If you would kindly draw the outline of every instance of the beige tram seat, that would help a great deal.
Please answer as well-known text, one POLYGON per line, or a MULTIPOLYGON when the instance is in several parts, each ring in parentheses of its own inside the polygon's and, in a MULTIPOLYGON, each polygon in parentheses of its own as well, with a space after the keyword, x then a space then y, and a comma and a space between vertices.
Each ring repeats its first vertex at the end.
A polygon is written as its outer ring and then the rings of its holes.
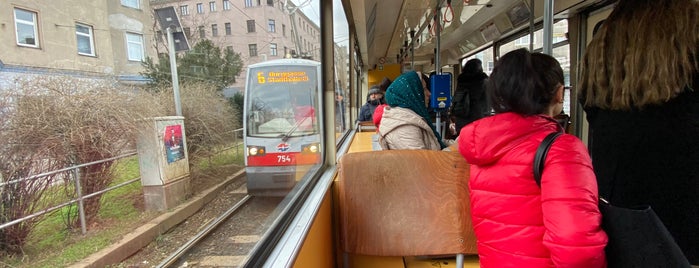
MULTIPOLYGON (((344 253, 343 262, 345 267, 359 267, 349 258, 348 254, 375 256, 398 256, 402 257, 419 256, 454 256, 458 254, 477 254, 475 237, 470 218, 469 198, 467 186, 469 167, 465 160, 457 152, 422 150, 388 150, 384 151, 359 152, 346 154, 339 160, 339 177, 336 183, 339 200, 339 225, 340 247, 344 253)), ((463 264, 463 255, 457 258, 457 264, 463 264)))

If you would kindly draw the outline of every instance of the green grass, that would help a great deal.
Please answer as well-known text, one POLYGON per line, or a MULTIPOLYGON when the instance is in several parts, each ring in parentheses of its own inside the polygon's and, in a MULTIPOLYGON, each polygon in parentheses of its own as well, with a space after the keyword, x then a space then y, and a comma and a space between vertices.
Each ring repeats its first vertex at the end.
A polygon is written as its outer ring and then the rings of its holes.
MULTIPOLYGON (((1 260, 2 264, 12 267, 63 267, 76 262, 108 246, 132 229, 132 224, 139 221, 142 213, 133 205, 133 198, 122 198, 126 196, 141 195, 141 184, 136 182, 106 193, 102 198, 100 210, 98 214, 98 222, 109 225, 109 228, 89 227, 87 235, 82 235, 80 229, 67 230, 63 216, 68 212, 69 208, 65 207, 45 217, 30 234, 25 251, 25 257, 8 257, 1 260)), ((135 156, 117 161, 114 167, 116 176, 112 186, 124 182, 139 176, 138 160, 135 156)), ((72 211, 74 215, 77 208, 73 206, 72 211)))
MULTIPOLYGON (((67 230, 63 216, 67 213, 69 208, 65 207, 43 218, 30 235, 25 247, 23 256, 0 257, 0 267, 66 267, 87 257, 94 253, 107 247, 121 239, 123 235, 128 233, 148 220, 158 215, 145 212, 135 206, 134 200, 142 195, 140 182, 136 182, 108 192, 102 197, 97 226, 89 226, 87 235, 82 235, 79 227, 74 230, 67 230)), ((197 161, 197 167, 203 170, 231 164, 243 165, 243 147, 240 143, 237 152, 235 148, 221 152, 217 155, 197 161)), ((115 178, 112 186, 140 176, 138 158, 134 156, 120 160, 113 166, 115 178)), ((73 207, 74 216, 78 207, 73 207)))

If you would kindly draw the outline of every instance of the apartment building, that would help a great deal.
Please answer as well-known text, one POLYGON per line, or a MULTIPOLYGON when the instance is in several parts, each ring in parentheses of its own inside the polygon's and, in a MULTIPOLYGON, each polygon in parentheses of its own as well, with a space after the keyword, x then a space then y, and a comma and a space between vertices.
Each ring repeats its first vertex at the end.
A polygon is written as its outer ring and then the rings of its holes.
MULTIPOLYGON (((305 56, 318 60, 320 56, 320 27, 308 17, 289 0, 150 0, 153 9, 165 7, 174 7, 178 14, 182 28, 192 48, 201 39, 208 39, 221 48, 228 48, 240 53, 244 66, 267 60, 282 58, 293 53, 299 56, 305 56)), ((242 71, 236 79, 236 83, 230 87, 243 89, 246 72, 242 71)), ((166 52, 165 43, 161 42, 158 51, 166 52)), ((164 37, 158 40, 165 40, 164 37)))
POLYGON ((67 0, 39 1, 31 0, 2 0, 0 4, 0 43, 0 89, 19 76, 46 75, 67 75, 98 79, 113 76, 125 84, 142 84, 147 81, 138 73, 142 71, 141 61, 147 56, 152 57, 156 55, 153 43, 154 35, 152 26, 154 21, 150 3, 146 0, 103 0, 99 1, 67 0))

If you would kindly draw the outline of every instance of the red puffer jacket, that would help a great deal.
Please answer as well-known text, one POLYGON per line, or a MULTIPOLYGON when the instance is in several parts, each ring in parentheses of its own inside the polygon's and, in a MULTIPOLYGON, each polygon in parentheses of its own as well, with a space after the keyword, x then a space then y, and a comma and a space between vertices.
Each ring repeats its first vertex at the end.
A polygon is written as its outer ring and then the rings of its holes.
POLYGON ((546 135, 558 129, 557 125, 552 118, 544 116, 523 116, 513 113, 503 113, 476 121, 464 127, 458 137, 459 151, 471 165, 469 185, 472 219, 477 239, 481 267, 606 267, 604 249, 608 238, 600 226, 601 216, 598 207, 598 194, 596 181, 587 149, 577 137, 567 134, 560 136, 553 144, 546 159, 540 189, 533 177, 533 159, 537 148, 546 135))

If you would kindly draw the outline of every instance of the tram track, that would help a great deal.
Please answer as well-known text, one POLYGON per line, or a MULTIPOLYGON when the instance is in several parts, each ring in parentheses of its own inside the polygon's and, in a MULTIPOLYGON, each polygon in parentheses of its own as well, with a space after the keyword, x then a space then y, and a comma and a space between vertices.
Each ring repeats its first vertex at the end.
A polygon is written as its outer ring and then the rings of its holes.
POLYGON ((203 239, 207 236, 211 234, 221 223, 226 222, 226 220, 234 214, 239 211, 240 208, 249 202, 252 196, 246 195, 228 210, 222 214, 213 221, 206 225, 203 230, 198 233, 178 249, 159 264, 155 267, 164 268, 169 267, 177 262, 186 253, 194 247, 203 239))

